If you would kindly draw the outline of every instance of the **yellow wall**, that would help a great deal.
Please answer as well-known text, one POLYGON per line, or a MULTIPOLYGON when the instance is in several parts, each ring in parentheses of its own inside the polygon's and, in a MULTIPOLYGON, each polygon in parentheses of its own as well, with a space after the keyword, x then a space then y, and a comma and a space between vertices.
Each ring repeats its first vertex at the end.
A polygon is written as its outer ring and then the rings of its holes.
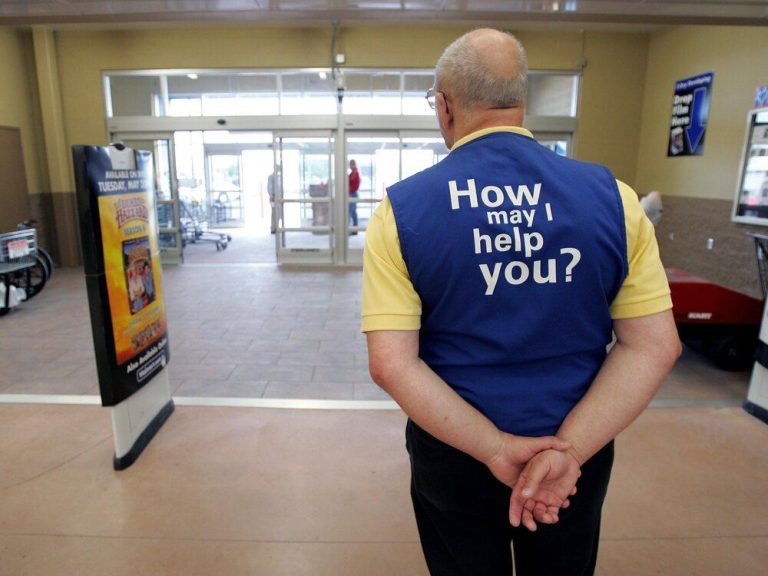
MULTIPOLYGON (((527 48, 531 69, 577 70, 582 56, 585 60, 575 156, 607 164, 619 177, 636 186, 639 193, 658 188, 664 194, 731 199, 733 195, 747 109, 751 107, 755 86, 767 82, 756 63, 768 61, 768 48, 763 41, 765 28, 725 27, 675 27, 651 34, 586 31, 520 29, 516 33, 527 48), (704 157, 667 159, 665 152, 674 81, 709 70, 716 72, 704 157)), ((113 30, 63 30, 55 33, 67 145, 106 142, 101 71, 144 68, 299 67, 327 66, 330 58, 331 27, 232 26, 228 27, 181 27, 113 30)), ((432 67, 444 46, 468 28, 461 26, 357 26, 341 27, 336 48, 347 55, 347 67, 432 67)), ((28 33, 0 28, 0 124, 21 126, 30 194, 39 193, 47 186, 38 161, 43 145, 36 125, 34 77, 30 62, 31 47, 28 33)))
POLYGON ((43 143, 39 135, 39 126, 35 106, 37 101, 32 62, 32 53, 31 40, 29 34, 18 32, 12 29, 0 27, 0 125, 20 128, 25 162, 25 169, 29 194, 38 194, 44 191, 45 184, 38 165, 43 143))
MULTIPOLYGON (((282 26, 242 27, 181 28, 107 31, 59 31, 57 40, 66 132, 70 144, 105 143, 106 136, 101 71, 126 69, 327 67, 330 63, 331 27, 294 28, 282 26)), ((646 65, 647 34, 587 32, 585 37, 578 31, 552 31, 524 29, 516 33, 526 47, 531 69, 578 70, 583 51, 588 62, 583 81, 584 106, 581 111, 580 128, 576 143, 577 156, 606 164, 621 178, 631 182, 634 178, 637 156, 639 116, 646 65)), ((345 53, 348 67, 405 67, 432 68, 446 45, 470 28, 459 26, 425 26, 391 25, 361 26, 341 27, 336 50, 345 53)))
POLYGON ((612 33, 602 33, 590 32, 585 37, 585 52, 586 66, 584 70, 575 156, 580 159, 601 163, 609 167, 616 177, 636 187, 636 163, 641 123, 641 114, 647 62, 648 34, 612 33))
POLYGON ((650 43, 637 174, 638 192, 642 193, 655 189, 666 195, 733 200, 737 183, 739 162, 745 131, 747 111, 752 108, 756 86, 768 84, 768 46, 765 27, 714 27, 692 26, 667 29, 652 35, 650 43), (667 158, 666 153, 675 81, 709 71, 714 71, 709 117, 703 156, 667 158))

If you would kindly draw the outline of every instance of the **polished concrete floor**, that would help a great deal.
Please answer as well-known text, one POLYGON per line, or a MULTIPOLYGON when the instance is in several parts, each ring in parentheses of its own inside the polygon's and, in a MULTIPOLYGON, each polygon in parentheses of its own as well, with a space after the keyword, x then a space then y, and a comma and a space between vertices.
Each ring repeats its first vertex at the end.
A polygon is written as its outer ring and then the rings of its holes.
MULTIPOLYGON (((96 405, 98 390, 82 269, 59 269, 43 292, 0 319, 0 576, 33 575, 211 574, 308 575, 427 575, 408 501, 408 466, 403 444, 404 417, 371 382, 367 373, 365 342, 359 331, 359 271, 284 269, 268 263, 217 263, 212 245, 204 258, 164 270, 172 355, 169 371, 177 409, 137 462, 122 473, 111 470, 113 450, 109 410, 96 405)), ((619 576, 662 575, 742 576, 762 574, 768 564, 768 427, 742 410, 750 373, 723 373, 692 351, 686 351, 645 414, 617 440, 617 461, 605 511, 598 574, 619 576)))

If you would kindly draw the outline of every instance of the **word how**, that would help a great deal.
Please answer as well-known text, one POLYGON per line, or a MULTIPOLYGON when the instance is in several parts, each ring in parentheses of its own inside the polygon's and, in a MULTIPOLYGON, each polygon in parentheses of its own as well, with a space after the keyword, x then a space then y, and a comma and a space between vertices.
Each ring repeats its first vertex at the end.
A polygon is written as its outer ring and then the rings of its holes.
POLYGON ((468 179, 464 189, 459 189, 457 182, 453 179, 448 182, 449 186, 451 205, 452 210, 457 210, 461 208, 462 197, 468 200, 470 208, 477 208, 480 202, 488 208, 496 208, 500 206, 508 199, 514 206, 521 206, 525 203, 529 205, 538 205, 541 183, 535 183, 532 190, 526 185, 517 186, 517 190, 512 186, 506 184, 502 187, 490 185, 485 187, 478 193, 474 179, 468 179))

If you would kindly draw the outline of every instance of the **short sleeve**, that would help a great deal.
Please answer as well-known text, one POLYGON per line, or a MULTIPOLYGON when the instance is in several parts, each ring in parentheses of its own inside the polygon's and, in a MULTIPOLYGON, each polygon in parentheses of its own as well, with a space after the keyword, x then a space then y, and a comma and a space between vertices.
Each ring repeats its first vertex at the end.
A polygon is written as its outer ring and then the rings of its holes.
POLYGON ((634 190, 622 182, 618 181, 624 211, 627 241, 627 251, 629 270, 620 290, 611 307, 611 315, 613 319, 621 319, 639 317, 661 312, 672 308, 672 304, 668 282, 659 254, 654 227, 643 211, 634 190))
POLYGON ((362 328, 363 332, 382 330, 419 330, 421 325, 421 301, 411 282, 406 265, 402 256, 395 218, 389 199, 385 198, 376 210, 366 230, 366 243, 363 260, 362 328))

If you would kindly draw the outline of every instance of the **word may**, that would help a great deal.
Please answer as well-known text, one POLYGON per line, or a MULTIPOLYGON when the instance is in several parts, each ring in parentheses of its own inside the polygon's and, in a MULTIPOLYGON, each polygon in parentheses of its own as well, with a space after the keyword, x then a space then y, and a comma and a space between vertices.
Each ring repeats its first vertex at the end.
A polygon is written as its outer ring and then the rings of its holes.
MULTIPOLYGON (((529 228, 533 226, 534 220, 536 213, 536 209, 525 210, 523 209, 513 209, 513 210, 487 211, 487 220, 488 224, 513 224, 513 225, 525 223, 529 228)), ((553 216, 550 203, 544 203, 547 220, 552 222, 553 216)))
POLYGON ((460 200, 464 198, 468 199, 470 208, 477 208, 480 200, 487 208, 496 208, 503 204, 506 199, 510 200, 513 205, 520 206, 524 204, 533 205, 538 205, 541 188, 541 183, 535 183, 532 192, 527 185, 519 185, 516 191, 513 186, 505 185, 501 187, 492 185, 483 187, 478 196, 475 179, 467 179, 465 189, 460 190, 455 180, 448 181, 452 210, 460 209, 460 200))
MULTIPOLYGON (((508 262, 505 267, 500 261, 493 265, 493 271, 488 264, 479 264, 480 270, 486 283, 485 296, 493 295, 503 269, 503 276, 509 285, 519 285, 525 283, 531 278, 536 284, 556 283, 558 279, 558 264, 557 259, 546 259, 546 271, 544 271, 545 261, 537 260, 530 263, 516 261, 508 262)), ((582 258, 579 250, 574 248, 562 248, 559 253, 571 255, 570 262, 565 266, 564 275, 565 282, 571 282, 573 270, 582 258)))

